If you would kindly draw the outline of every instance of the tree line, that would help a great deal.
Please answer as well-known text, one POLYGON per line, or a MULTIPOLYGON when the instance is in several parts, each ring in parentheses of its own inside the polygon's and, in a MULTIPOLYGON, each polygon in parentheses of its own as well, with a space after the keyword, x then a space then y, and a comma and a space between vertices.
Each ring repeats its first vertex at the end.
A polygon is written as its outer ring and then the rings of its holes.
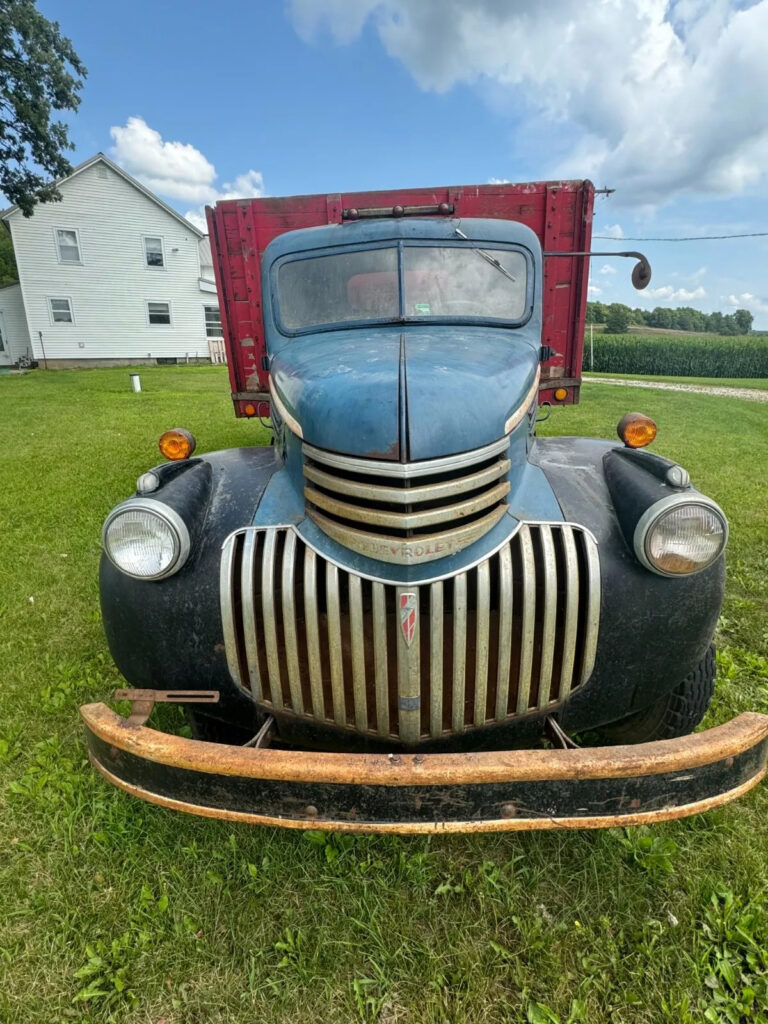
POLYGON ((638 307, 633 309, 621 303, 606 304, 596 301, 587 303, 586 323, 604 324, 606 332, 614 334, 626 333, 630 325, 733 336, 750 334, 754 317, 747 309, 740 309, 730 314, 715 312, 707 314, 691 307, 657 307, 651 310, 645 310, 638 307))

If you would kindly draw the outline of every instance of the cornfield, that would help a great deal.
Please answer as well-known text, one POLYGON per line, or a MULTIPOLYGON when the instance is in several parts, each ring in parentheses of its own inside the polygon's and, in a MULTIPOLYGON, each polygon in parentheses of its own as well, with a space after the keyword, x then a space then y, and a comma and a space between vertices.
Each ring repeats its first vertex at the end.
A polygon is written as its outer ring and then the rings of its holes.
MULTIPOLYGON (((675 376, 768 378, 768 337, 764 336, 670 335, 625 334, 621 335, 595 334, 593 343, 594 361, 593 369, 597 372, 675 376)), ((590 368, 589 343, 587 338, 584 362, 585 369, 590 368)))

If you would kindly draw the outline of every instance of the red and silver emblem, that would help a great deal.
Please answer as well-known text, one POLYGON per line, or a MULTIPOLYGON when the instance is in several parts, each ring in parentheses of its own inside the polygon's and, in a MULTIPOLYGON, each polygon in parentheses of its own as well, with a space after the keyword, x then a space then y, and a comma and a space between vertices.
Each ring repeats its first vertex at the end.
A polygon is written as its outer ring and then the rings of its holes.
POLYGON ((400 616, 400 623, 402 632, 406 645, 410 647, 415 633, 417 621, 417 595, 414 593, 401 593, 399 598, 400 616))

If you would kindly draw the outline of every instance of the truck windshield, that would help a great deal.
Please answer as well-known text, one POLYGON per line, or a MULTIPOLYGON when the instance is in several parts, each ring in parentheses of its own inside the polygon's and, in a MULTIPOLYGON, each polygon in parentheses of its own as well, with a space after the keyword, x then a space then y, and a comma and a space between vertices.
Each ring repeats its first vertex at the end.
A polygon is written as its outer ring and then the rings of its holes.
POLYGON ((463 319, 474 318, 508 321, 520 320, 525 312, 526 288, 526 260, 522 253, 506 249, 480 248, 464 245, 405 245, 401 246, 349 251, 287 261, 279 267, 277 279, 280 316, 283 325, 291 331, 347 322, 407 320, 429 318, 463 319), (401 293, 399 266, 401 258, 403 289, 401 293))

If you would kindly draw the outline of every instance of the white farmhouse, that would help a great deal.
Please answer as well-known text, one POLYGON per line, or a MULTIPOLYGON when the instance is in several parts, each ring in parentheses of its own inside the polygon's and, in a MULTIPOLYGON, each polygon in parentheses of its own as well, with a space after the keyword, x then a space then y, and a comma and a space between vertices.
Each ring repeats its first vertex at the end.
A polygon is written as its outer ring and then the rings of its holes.
POLYGON ((109 366, 145 363, 209 360, 209 342, 222 336, 208 237, 101 153, 95 155, 58 184, 63 201, 36 205, 33 216, 26 219, 16 206, 0 214, 11 232, 20 282, 0 289, 0 363, 14 363, 26 355, 49 367, 109 366))

